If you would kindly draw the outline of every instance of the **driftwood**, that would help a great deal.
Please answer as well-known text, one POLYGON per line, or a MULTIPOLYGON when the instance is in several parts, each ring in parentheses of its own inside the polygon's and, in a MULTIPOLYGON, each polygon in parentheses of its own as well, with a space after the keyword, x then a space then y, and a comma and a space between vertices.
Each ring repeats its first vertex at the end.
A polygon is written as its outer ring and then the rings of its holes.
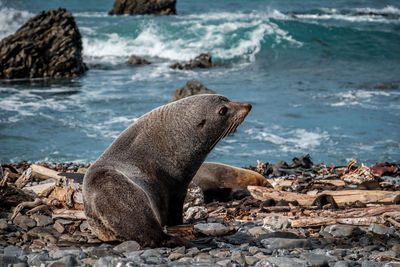
POLYGON ((32 168, 27 168, 23 173, 15 182, 15 186, 19 188, 23 188, 27 183, 31 181, 32 177, 32 168))
POLYGON ((393 225, 397 227, 396 225, 400 225, 400 223, 389 217, 396 217, 397 214, 400 219, 400 205, 383 205, 379 206, 372 206, 364 208, 356 208, 341 210, 331 211, 333 210, 313 211, 304 211, 305 218, 298 218, 300 219, 290 218, 289 220, 291 223, 292 227, 307 227, 327 225, 339 223, 352 225, 367 226, 373 223, 383 224, 387 221, 393 225))
POLYGON ((58 172, 42 166, 36 164, 32 164, 30 167, 32 170, 32 172, 39 175, 44 176, 44 178, 52 178, 58 180, 65 180, 65 177, 61 176, 58 172))
POLYGON ((62 209, 56 209, 54 210, 53 211, 52 218, 55 219, 60 219, 58 218, 73 220, 85 220, 87 219, 85 215, 84 211, 80 210, 62 209))
POLYGON ((264 201, 271 198, 277 201, 285 200, 290 202, 297 201, 300 205, 305 206, 311 206, 316 198, 321 195, 331 195, 339 206, 343 206, 349 204, 357 202, 366 203, 371 203, 390 204, 397 203, 400 199, 400 192, 396 192, 375 190, 352 190, 330 191, 326 191, 316 194, 311 195, 309 194, 303 194, 292 192, 283 191, 279 191, 272 189, 263 187, 253 186, 248 186, 248 189, 251 195, 256 199, 264 201))

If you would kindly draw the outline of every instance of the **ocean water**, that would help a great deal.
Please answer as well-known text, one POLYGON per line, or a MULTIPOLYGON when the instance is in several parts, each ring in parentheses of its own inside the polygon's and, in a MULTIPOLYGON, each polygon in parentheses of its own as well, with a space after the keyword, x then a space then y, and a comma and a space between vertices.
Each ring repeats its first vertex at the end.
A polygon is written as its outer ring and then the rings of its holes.
POLYGON ((156 107, 165 104, 173 96, 174 90, 192 79, 197 79, 207 87, 236 101, 250 102, 253 106, 252 111, 234 135, 227 137, 212 151, 207 160, 242 166, 255 165, 257 160, 264 162, 290 161, 293 157, 310 154, 315 163, 343 165, 353 158, 368 165, 383 161, 400 161, 400 1, 343 1, 312 0, 300 1, 178 0, 176 16, 108 16, 106 12, 112 8, 113 0, 26 1, 18 0, 0 0, 0 39, 13 33, 28 19, 42 10, 64 7, 73 13, 83 38, 84 60, 90 69, 83 77, 68 80, 0 81, 0 162, 34 161, 77 162, 94 161, 123 130, 143 114, 156 107), (177 61, 186 61, 203 52, 210 52, 218 68, 183 71, 168 69, 169 65, 177 61), (132 68, 124 63, 132 53, 144 57, 154 64, 132 68))

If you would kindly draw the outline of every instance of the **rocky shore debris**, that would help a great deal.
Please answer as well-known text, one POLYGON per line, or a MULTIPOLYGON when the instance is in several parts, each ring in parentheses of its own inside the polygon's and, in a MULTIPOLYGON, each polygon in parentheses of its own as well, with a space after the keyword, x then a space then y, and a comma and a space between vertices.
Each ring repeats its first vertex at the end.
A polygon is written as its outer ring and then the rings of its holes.
POLYGON ((5 38, 0 43, 0 78, 5 79, 32 78, 46 78, 50 77, 55 78, 67 78, 76 77, 84 73, 88 69, 82 59, 82 46, 81 35, 73 17, 70 11, 61 8, 57 10, 42 11, 34 17, 28 20, 16 33, 5 38))
POLYGON ((151 64, 150 62, 143 58, 135 55, 131 55, 129 59, 126 63, 130 65, 146 65, 151 64))
POLYGON ((176 0, 116 0, 114 4, 113 9, 109 11, 108 15, 141 15, 145 14, 164 15, 176 15, 176 0))
POLYGON ((185 70, 189 70, 197 68, 210 68, 213 66, 212 62, 212 58, 210 53, 203 53, 201 54, 188 62, 189 63, 183 64, 177 62, 169 66, 173 69, 185 70))
POLYGON ((107 266, 156 265, 211 266, 396 266, 400 263, 400 194, 398 183, 400 173, 399 169, 391 169, 383 175, 374 175, 376 169, 397 166, 393 163, 379 163, 371 168, 353 161, 346 166, 314 165, 309 156, 294 158, 291 164, 283 162, 275 164, 261 163, 249 168, 263 175, 271 186, 246 186, 250 194, 234 198, 228 201, 213 201, 206 204, 201 188, 194 184, 190 185, 184 208, 184 215, 188 224, 166 227, 168 234, 192 240, 204 238, 212 239, 216 247, 198 248, 187 248, 183 247, 150 249, 141 247, 134 240, 116 244, 103 243, 90 233, 82 205, 81 182, 77 174, 85 172, 90 165, 69 163, 59 164, 44 163, 40 164, 30 164, 23 162, 16 164, 2 164, 0 170, 0 259, 1 265, 16 264, 26 265, 107 266), (15 192, 14 200, 7 205, 2 204, 15 192))
POLYGON ((176 89, 174 95, 168 102, 169 103, 173 102, 178 100, 192 95, 201 94, 216 94, 216 92, 210 89, 206 88, 203 84, 196 80, 191 80, 186 83, 186 85, 176 89))

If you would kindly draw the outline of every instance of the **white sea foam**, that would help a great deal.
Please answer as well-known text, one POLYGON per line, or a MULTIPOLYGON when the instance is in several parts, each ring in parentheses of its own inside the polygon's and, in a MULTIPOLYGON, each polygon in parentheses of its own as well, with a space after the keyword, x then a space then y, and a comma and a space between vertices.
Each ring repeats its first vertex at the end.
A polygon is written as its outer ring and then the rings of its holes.
MULTIPOLYGON (((270 21, 269 13, 255 12, 250 14, 240 13, 227 13, 210 13, 182 16, 170 22, 168 26, 157 24, 152 20, 144 22, 140 26, 140 33, 134 37, 123 36, 117 33, 100 35, 96 37, 90 30, 84 29, 88 34, 83 38, 84 56, 90 60, 97 60, 114 63, 120 63, 133 53, 140 56, 154 57, 176 61, 186 61, 193 58, 203 52, 210 52, 216 58, 227 60, 241 58, 253 61, 256 55, 261 49, 265 36, 272 36, 276 44, 286 41, 289 45, 301 46, 303 44, 296 40, 287 32, 279 28, 277 24, 270 21)), ((276 11, 272 11, 273 16, 281 17, 286 16, 276 11)))
POLYGON ((365 90, 348 90, 350 91, 342 92, 338 93, 332 96, 333 95, 325 96, 328 97, 333 97, 338 99, 338 101, 334 103, 331 104, 331 106, 338 107, 345 106, 349 106, 362 105, 367 103, 371 103, 375 97, 388 97, 399 96, 400 92, 394 91, 385 91, 365 90))
POLYGON ((329 135, 327 132, 317 129, 313 131, 310 131, 303 129, 286 130, 279 127, 275 127, 275 129, 267 128, 261 129, 263 130, 253 128, 245 131, 248 134, 254 139, 271 143, 279 146, 279 150, 283 152, 302 153, 311 151, 315 149, 320 146, 322 142, 329 142, 329 135))
POLYGON ((12 34, 24 23, 31 17, 34 15, 27 11, 25 11, 18 10, 11 8, 5 7, 4 8, 2 3, 0 1, 0 40, 7 36, 12 34))

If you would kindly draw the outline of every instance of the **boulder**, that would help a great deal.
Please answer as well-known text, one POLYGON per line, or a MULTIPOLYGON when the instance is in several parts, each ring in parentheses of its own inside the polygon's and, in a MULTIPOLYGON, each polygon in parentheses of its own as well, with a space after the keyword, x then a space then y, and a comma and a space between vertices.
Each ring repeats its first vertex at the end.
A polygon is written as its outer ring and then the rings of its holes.
POLYGON ((216 94, 216 92, 210 89, 206 88, 203 84, 196 80, 192 80, 187 82, 187 84, 181 87, 176 89, 173 98, 168 102, 170 103, 175 101, 192 95, 201 94, 216 94))
POLYGON ((210 53, 203 53, 191 60, 187 63, 185 64, 181 64, 178 62, 175 63, 170 66, 170 68, 175 69, 184 70, 188 70, 198 68, 208 68, 212 67, 212 58, 210 53))
POLYGON ((145 59, 135 55, 132 55, 127 62, 127 64, 132 65, 142 65, 151 64, 150 62, 145 59))
POLYGON ((21 78, 44 78, 48 77, 61 78, 75 77, 84 73, 88 69, 82 59, 82 46, 81 35, 76 24, 71 12, 61 8, 56 10, 43 11, 26 22, 16 33, 5 38, 0 43, 0 78, 12 79, 21 78))
POLYGON ((164 15, 176 15, 176 0, 116 0, 114 4, 113 9, 109 11, 108 15, 141 15, 145 14, 164 15))

